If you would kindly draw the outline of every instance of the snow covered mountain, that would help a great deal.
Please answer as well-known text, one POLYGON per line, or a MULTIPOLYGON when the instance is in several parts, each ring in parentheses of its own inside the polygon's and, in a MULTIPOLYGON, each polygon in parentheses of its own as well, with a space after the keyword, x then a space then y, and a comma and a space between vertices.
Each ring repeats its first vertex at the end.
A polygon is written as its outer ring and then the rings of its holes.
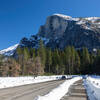
POLYGON ((40 28, 37 34, 35 35, 33 35, 29 38, 24 37, 24 38, 21 39, 20 43, 6 49, 0 51, 0 54, 3 54, 9 56, 13 55, 16 50, 16 49, 19 45, 19 47, 38 48, 39 47, 39 43, 40 39, 42 39, 45 46, 54 49, 56 48, 63 49, 67 46, 70 45, 74 46, 77 49, 82 49, 82 47, 87 47, 90 51, 94 51, 95 50, 100 49, 100 17, 91 17, 81 18, 83 17, 77 18, 72 18, 71 16, 67 16, 62 14, 54 14, 52 15, 47 17, 46 22, 44 25, 40 26, 40 28))
POLYGON ((0 51, 0 54, 2 54, 6 56, 11 56, 15 53, 14 52, 18 46, 20 44, 16 44, 16 45, 10 47, 6 49, 0 51))

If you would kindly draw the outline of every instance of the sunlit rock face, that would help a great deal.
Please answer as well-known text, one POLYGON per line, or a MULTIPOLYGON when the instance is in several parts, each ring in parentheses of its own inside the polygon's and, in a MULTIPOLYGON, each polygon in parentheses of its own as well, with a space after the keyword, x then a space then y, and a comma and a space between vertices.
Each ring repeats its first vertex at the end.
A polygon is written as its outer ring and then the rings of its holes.
POLYGON ((72 18, 72 17, 60 14, 55 14, 53 15, 48 17, 46 21, 45 25, 42 25, 39 30, 38 34, 41 38, 42 37, 49 39, 49 42, 45 45, 50 47, 53 48, 57 48, 64 49, 67 45, 71 45, 75 46, 76 49, 81 49, 82 47, 86 47, 90 50, 93 50, 95 47, 96 49, 100 48, 100 19, 99 17, 95 17, 79 18, 72 18))

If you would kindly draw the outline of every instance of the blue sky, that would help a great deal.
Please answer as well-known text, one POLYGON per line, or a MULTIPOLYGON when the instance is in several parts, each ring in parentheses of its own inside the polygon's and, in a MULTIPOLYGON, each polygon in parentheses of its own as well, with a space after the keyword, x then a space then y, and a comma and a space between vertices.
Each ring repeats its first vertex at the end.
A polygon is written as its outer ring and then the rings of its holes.
POLYGON ((44 24, 47 16, 51 15, 55 13, 60 13, 72 16, 73 17, 82 17, 95 16, 99 17, 100 15, 100 0, 0 0, 0 49, 3 49, 13 45, 19 42, 21 38, 25 36, 28 37, 33 34, 35 34, 38 32, 40 25, 44 24))

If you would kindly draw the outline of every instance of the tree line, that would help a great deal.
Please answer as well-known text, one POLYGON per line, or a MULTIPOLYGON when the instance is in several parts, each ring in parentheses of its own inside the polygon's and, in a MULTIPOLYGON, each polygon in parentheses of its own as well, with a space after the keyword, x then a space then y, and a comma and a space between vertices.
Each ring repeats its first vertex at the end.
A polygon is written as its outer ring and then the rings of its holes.
POLYGON ((53 74, 57 75, 62 74, 72 75, 77 74, 77 75, 92 74, 100 74, 99 67, 100 69, 100 50, 96 50, 98 51, 96 53, 92 52, 92 53, 88 51, 88 49, 84 47, 82 50, 74 50, 76 49, 72 46, 68 46, 63 50, 55 49, 53 50, 44 46, 42 40, 40 40, 40 43, 39 48, 35 49, 33 48, 28 48, 26 47, 22 48, 18 47, 16 51, 17 55, 17 57, 16 58, 12 57, 6 58, 4 60, 3 56, 0 56, 0 76, 17 76, 34 75, 34 76, 41 75, 49 75, 53 74))

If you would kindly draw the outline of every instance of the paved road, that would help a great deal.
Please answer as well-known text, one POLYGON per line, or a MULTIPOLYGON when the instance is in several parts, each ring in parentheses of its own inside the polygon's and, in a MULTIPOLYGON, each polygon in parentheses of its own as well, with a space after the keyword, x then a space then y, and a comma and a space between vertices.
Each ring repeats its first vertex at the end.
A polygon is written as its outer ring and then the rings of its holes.
POLYGON ((83 81, 82 80, 75 82, 71 87, 70 85, 69 92, 60 100, 87 100, 87 94, 85 89, 83 85, 83 81))
POLYGON ((53 89, 60 85, 60 84, 64 82, 64 80, 61 80, 57 81, 53 81, 41 83, 28 85, 11 88, 5 89, 0 90, 0 100, 33 100, 39 95, 45 95, 53 89))

